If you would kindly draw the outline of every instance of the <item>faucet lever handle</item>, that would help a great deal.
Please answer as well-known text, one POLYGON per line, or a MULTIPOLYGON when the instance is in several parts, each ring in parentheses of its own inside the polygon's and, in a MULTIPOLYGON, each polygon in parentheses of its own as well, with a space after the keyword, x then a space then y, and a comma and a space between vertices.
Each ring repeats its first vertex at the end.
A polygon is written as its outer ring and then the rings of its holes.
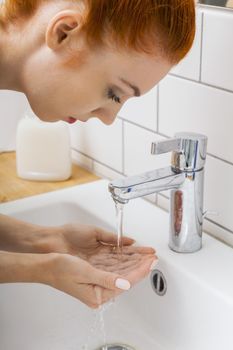
POLYGON ((152 143, 151 151, 152 155, 166 153, 172 151, 171 164, 172 168, 176 171, 195 171, 200 170, 204 167, 206 159, 207 141, 207 136, 200 134, 188 132, 175 133, 175 137, 170 139, 156 142, 152 143))
POLYGON ((177 152, 181 152, 182 151, 181 146, 181 139, 179 138, 172 138, 170 139, 161 141, 153 142, 151 146, 151 153, 152 155, 159 154, 167 153, 173 151, 177 152))

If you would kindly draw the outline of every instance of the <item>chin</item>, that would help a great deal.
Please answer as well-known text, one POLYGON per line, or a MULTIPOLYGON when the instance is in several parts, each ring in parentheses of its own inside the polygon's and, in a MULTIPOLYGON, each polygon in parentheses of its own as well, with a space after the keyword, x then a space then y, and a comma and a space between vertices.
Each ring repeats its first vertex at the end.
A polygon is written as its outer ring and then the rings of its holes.
POLYGON ((45 112, 43 112, 36 108, 32 108, 34 107, 31 105, 30 105, 33 112, 41 121, 48 122, 56 122, 60 120, 61 120, 61 118, 53 116, 53 113, 49 114, 45 112))
POLYGON ((56 122, 63 119, 59 118, 61 117, 55 116, 54 117, 54 113, 49 113, 45 111, 38 108, 38 104, 34 101, 30 100, 30 98, 26 95, 28 101, 31 108, 31 109, 36 116, 42 121, 47 122, 56 122))
POLYGON ((42 115, 42 116, 37 114, 37 116, 40 120, 45 122, 54 123, 59 121, 63 119, 61 119, 56 117, 46 116, 42 115))

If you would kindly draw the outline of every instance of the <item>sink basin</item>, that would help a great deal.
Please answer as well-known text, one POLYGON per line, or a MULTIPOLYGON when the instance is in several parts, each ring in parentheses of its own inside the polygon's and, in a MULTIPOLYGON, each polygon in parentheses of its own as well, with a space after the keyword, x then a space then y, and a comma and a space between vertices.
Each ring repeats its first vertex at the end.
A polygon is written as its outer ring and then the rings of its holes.
MULTIPOLYGON (((5 350, 95 350, 101 347, 105 341, 109 344, 127 344, 136 350, 233 350, 233 280, 232 276, 233 262, 233 252, 231 248, 207 235, 203 234, 203 249, 193 254, 179 254, 171 251, 168 247, 168 234, 169 214, 141 199, 134 199, 125 206, 124 223, 124 233, 135 238, 139 244, 154 246, 160 259, 156 269, 163 274, 165 281, 160 285, 160 289, 167 286, 166 293, 162 296, 155 293, 152 281, 159 282, 154 273, 118 298, 102 312, 91 310, 74 298, 47 286, 38 284, 0 284, 0 349, 5 350), (88 347, 83 346, 88 342, 88 347)), ((108 191, 108 181, 100 180, 95 182, 24 199, 0 205, 0 212, 26 221, 43 225, 57 225, 77 221, 96 225, 115 231, 115 207, 108 191)))

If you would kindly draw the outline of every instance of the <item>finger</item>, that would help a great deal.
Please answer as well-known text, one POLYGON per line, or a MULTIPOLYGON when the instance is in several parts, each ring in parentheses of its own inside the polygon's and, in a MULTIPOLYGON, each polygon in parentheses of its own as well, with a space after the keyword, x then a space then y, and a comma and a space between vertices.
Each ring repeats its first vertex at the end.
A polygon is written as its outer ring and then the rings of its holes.
MULTIPOLYGON (((96 268, 106 271, 113 272, 117 273, 124 276, 129 272, 133 270, 137 270, 147 259, 148 261, 148 256, 145 256, 139 255, 133 259, 122 261, 117 261, 113 264, 109 265, 104 264, 103 262, 95 265, 96 268)), ((152 259, 156 257, 153 255, 150 256, 151 260, 152 259)))
POLYGON ((90 277, 90 282, 98 286, 100 286, 107 289, 114 290, 118 289, 125 290, 129 290, 131 286, 129 281, 121 276, 115 273, 114 273, 103 271, 93 267, 92 272, 91 279, 90 277))
POLYGON ((148 257, 143 257, 142 259, 137 261, 134 265, 131 265, 125 266, 125 269, 119 270, 119 272, 123 277, 128 276, 129 273, 133 271, 138 272, 138 269, 140 269, 142 265, 146 264, 150 264, 151 261, 151 264, 149 267, 149 272, 154 266, 152 264, 155 260, 156 263, 158 259, 153 256, 152 255, 149 263, 148 261, 148 257))
POLYGON ((131 284, 132 285, 136 284, 138 282, 143 279, 150 273, 152 264, 154 264, 155 260, 156 261, 158 260, 154 258, 148 258, 150 259, 145 259, 145 261, 140 264, 137 269, 132 270, 132 271, 125 275, 124 276, 131 284))
MULTIPOLYGON (((96 236, 97 240, 104 243, 116 245, 118 240, 118 239, 117 235, 111 232, 108 232, 100 228, 97 228, 96 231, 96 236)), ((122 245, 131 245, 136 242, 135 241, 134 239, 127 237, 123 237, 121 241, 122 245)))
POLYGON ((129 266, 135 266, 135 264, 138 264, 141 260, 149 258, 155 258, 157 257, 153 254, 140 254, 136 253, 132 254, 125 254, 119 255, 111 253, 107 253, 109 254, 103 254, 91 257, 89 260, 89 263, 97 268, 107 271, 117 271, 128 267, 129 266))
POLYGON ((141 254, 155 254, 156 252, 154 248, 150 247, 141 247, 133 246, 129 246, 127 247, 122 247, 122 253, 127 254, 136 254, 134 253, 141 254))
POLYGON ((124 264, 125 262, 128 263, 133 264, 144 257, 152 257, 155 255, 153 254, 149 254, 145 255, 136 253, 132 254, 119 254, 111 253, 112 252, 93 256, 88 260, 91 265, 96 266, 107 266, 105 267, 120 265, 124 264))

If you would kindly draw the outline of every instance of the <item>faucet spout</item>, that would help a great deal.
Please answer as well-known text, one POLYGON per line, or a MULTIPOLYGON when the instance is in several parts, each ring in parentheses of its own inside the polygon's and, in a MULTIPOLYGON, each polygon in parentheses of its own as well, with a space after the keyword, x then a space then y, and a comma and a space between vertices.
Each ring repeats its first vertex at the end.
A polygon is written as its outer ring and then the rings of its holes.
POLYGON ((124 179, 118 179, 114 181, 109 184, 109 190, 115 202, 126 203, 132 199, 167 190, 172 189, 179 188, 181 184, 185 181, 185 174, 182 172, 174 172, 171 167, 166 167, 164 168, 158 169, 141 174, 136 176, 128 177, 124 179))

